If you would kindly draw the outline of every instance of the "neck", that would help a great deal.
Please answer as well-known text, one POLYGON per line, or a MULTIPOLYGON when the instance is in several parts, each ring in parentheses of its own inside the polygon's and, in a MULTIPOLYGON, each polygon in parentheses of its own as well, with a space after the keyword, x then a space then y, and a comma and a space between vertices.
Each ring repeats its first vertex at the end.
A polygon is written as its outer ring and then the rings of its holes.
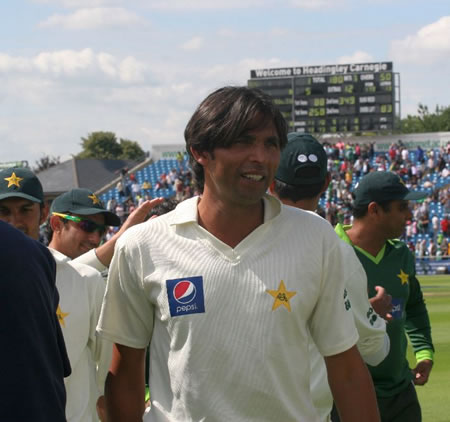
POLYGON ((223 242, 233 248, 238 245, 241 241, 263 223, 264 219, 264 208, 262 199, 256 203, 248 205, 244 205, 228 204, 219 200, 211 200, 206 192, 204 193, 199 202, 198 207, 198 223, 210 233, 223 242))
POLYGON ((380 251, 383 247, 387 240, 376 226, 370 224, 366 224, 361 220, 356 219, 352 227, 348 230, 346 232, 352 243, 367 252, 373 256, 377 256, 380 251))
POLYGON ((57 238, 57 237, 54 232, 52 239, 49 244, 48 246, 53 249, 72 259, 73 258, 69 256, 66 250, 61 243, 57 238))
POLYGON ((317 209, 319 197, 315 198, 303 199, 302 200, 294 201, 287 199, 280 199, 283 203, 283 204, 295 207, 301 209, 315 212, 317 209))

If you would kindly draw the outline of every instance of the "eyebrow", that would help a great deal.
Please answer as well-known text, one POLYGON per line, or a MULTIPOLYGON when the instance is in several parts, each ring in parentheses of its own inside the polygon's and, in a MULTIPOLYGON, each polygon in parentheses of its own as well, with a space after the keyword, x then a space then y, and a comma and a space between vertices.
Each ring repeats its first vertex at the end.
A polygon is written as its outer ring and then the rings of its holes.
MULTIPOLYGON (((255 136, 248 134, 244 132, 235 139, 255 140, 256 138, 255 136)), ((265 137, 265 141, 271 140, 270 141, 274 140, 278 142, 279 143, 280 141, 279 137, 275 135, 272 135, 266 138, 265 137)))
POLYGON ((266 139, 267 140, 274 140, 278 142, 279 144, 280 140, 278 136, 271 136, 266 139))

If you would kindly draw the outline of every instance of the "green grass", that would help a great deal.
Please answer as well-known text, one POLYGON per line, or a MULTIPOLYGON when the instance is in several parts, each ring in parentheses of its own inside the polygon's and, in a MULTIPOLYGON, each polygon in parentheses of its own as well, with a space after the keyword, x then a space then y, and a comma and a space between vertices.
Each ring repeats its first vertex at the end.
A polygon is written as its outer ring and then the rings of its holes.
MULTIPOLYGON (((450 275, 437 275, 435 276, 419 276, 419 280, 421 284, 431 321, 433 341, 435 348, 435 363, 432 370, 429 381, 425 386, 417 387, 417 390, 422 408, 423 416, 423 422, 446 422, 450 421, 450 275)), ((415 360, 411 349, 408 350, 408 359, 411 366, 414 366, 415 360)))

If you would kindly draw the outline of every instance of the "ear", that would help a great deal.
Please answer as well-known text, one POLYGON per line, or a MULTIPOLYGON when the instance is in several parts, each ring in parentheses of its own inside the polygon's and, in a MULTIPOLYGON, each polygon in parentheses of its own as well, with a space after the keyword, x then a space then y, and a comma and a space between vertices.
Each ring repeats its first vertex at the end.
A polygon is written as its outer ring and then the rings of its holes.
POLYGON ((271 195, 276 196, 275 191, 275 182, 274 180, 270 183, 269 187, 269 191, 271 195))
POLYGON ((54 215, 52 215, 49 220, 50 225, 54 233, 57 233, 61 231, 64 225, 64 224, 58 216, 54 215))
POLYGON ((41 207, 41 212, 40 216, 39 225, 43 224, 46 220, 48 216, 49 212, 49 207, 47 203, 46 202, 42 208, 41 207))
POLYGON ((195 160, 197 162, 203 166, 205 166, 207 163, 211 158, 211 154, 206 151, 199 151, 195 149, 191 146, 190 149, 191 153, 195 160))
POLYGON ((379 207, 377 203, 375 202, 370 202, 368 206, 368 215, 377 215, 379 211, 379 207))

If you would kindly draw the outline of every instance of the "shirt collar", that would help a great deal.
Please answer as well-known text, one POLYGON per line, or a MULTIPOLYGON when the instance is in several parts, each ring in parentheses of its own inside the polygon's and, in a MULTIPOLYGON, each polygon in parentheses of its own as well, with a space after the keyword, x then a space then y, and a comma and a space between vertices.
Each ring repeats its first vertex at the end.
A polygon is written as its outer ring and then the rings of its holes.
POLYGON ((376 264, 377 264, 381 261, 385 254, 386 248, 386 242, 382 248, 378 253, 376 257, 373 256, 368 252, 358 246, 353 244, 346 232, 348 230, 353 226, 351 225, 344 225, 340 223, 336 225, 335 230, 339 237, 344 241, 359 251, 364 255, 371 260, 376 264))
MULTIPOLYGON (((170 225, 179 225, 187 223, 198 223, 198 207, 199 195, 185 200, 178 204, 174 211, 173 215, 170 222, 170 225)), ((264 223, 265 223, 273 219, 280 214, 281 208, 281 202, 272 195, 266 194, 263 196, 264 208, 264 223)))
POLYGON ((54 249, 49 247, 48 249, 49 249, 53 256, 56 262, 67 262, 71 261, 71 259, 65 255, 58 251, 54 249))
POLYGON ((175 209, 171 218, 170 225, 179 225, 192 222, 198 222, 198 212, 197 208, 199 196, 195 196, 185 200, 179 203, 175 209))

